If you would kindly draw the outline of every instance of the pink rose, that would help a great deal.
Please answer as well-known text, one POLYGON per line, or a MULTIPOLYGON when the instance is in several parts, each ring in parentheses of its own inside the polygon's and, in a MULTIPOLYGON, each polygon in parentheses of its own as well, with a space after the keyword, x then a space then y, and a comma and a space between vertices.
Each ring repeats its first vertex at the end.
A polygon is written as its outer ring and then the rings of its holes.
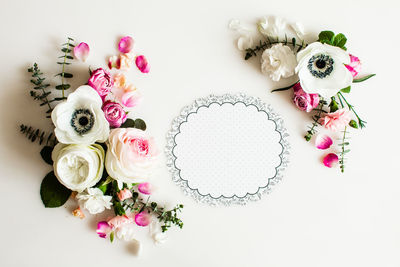
POLYGON ((353 77, 357 76, 358 74, 361 70, 361 63, 358 57, 354 56, 350 54, 349 53, 350 59, 350 64, 344 66, 346 66, 346 67, 351 73, 353 77))
POLYGON ((99 68, 94 71, 88 81, 88 85, 95 89, 102 98, 104 101, 104 99, 108 94, 111 90, 113 86, 113 80, 109 72, 101 68, 99 68))
POLYGON ((340 109, 335 112, 326 114, 325 116, 319 119, 319 123, 320 123, 326 128, 333 131, 338 131, 343 129, 350 122, 351 118, 350 113, 348 110, 344 109, 340 109))
POLYGON ((126 188, 122 190, 120 190, 117 194, 117 196, 120 201, 123 201, 132 197, 132 194, 130 190, 126 188))
POLYGON ((297 107, 301 110, 308 112, 309 112, 318 106, 319 102, 319 98, 318 94, 309 94, 303 91, 302 87, 301 87, 300 83, 296 83, 293 87, 294 92, 293 101, 297 107))
POLYGON ((103 105, 102 109, 104 113, 106 119, 109 123, 111 127, 117 128, 121 126, 127 119, 127 117, 126 113, 123 108, 119 103, 117 103, 110 101, 106 101, 103 105))

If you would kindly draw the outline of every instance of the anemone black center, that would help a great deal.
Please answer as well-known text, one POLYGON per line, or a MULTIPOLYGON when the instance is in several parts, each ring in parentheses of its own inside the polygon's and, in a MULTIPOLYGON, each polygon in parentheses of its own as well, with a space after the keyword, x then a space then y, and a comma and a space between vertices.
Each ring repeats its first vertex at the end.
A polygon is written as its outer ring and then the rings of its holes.
POLYGON ((323 69, 324 67, 325 69, 326 63, 324 60, 320 59, 318 59, 315 63, 317 68, 323 69))
POLYGON ((88 118, 86 117, 80 117, 79 120, 79 124, 82 126, 86 126, 89 122, 88 118))

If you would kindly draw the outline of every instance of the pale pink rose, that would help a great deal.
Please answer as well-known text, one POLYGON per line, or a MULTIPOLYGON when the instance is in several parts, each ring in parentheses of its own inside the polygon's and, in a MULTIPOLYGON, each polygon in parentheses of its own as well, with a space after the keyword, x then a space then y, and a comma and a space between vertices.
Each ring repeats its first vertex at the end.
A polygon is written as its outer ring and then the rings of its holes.
POLYGON ((106 156, 105 164, 108 174, 115 179, 121 182, 130 183, 137 183, 144 182, 149 177, 156 162, 159 153, 154 143, 153 138, 148 137, 146 132, 135 128, 119 128, 111 130, 108 142, 108 148, 106 156))
POLYGON ((318 94, 309 94, 303 91, 302 87, 301 87, 300 83, 296 83, 293 87, 294 94, 293 99, 294 104, 301 110, 308 112, 309 112, 318 106, 319 102, 319 98, 318 94))
POLYGON ((105 70, 101 68, 99 68, 92 72, 92 76, 90 77, 88 81, 88 85, 95 89, 102 98, 104 99, 108 94, 111 90, 113 86, 113 79, 108 71, 105 70))
POLYGON ((120 201, 123 201, 132 197, 132 194, 130 190, 126 188, 122 190, 120 190, 117 194, 117 196, 120 201))
POLYGON ((119 58, 120 66, 119 64, 119 69, 124 70, 129 70, 131 67, 133 63, 133 55, 129 54, 121 54, 119 58))
POLYGON ((340 109, 335 112, 326 114, 325 116, 319 119, 319 123, 321 124, 326 128, 333 131, 338 131, 343 129, 350 122, 351 118, 350 113, 348 110, 344 109, 340 109))
POLYGON ((114 86, 121 89, 124 89, 126 85, 126 78, 124 74, 120 73, 114 76, 114 86))
POLYGON ((142 99, 142 95, 137 91, 135 90, 131 90, 133 91, 127 91, 122 95, 121 100, 122 105, 128 108, 132 108, 136 106, 140 103, 142 99))
POLYGON ((127 224, 133 223, 134 222, 134 218, 131 216, 123 215, 121 216, 116 216, 111 219, 107 222, 112 228, 118 228, 127 224))
POLYGON ((349 53, 350 59, 350 64, 344 66, 346 66, 346 67, 351 73, 353 77, 357 76, 358 74, 361 70, 361 63, 358 57, 354 56, 350 54, 349 53))
POLYGON ((127 117, 126 113, 123 108, 119 103, 117 103, 110 101, 106 101, 103 105, 102 109, 104 113, 106 119, 109 123, 111 127, 116 128, 120 127, 127 119, 127 117))
POLYGON ((135 215, 135 223, 139 226, 146 226, 150 224, 151 220, 151 216, 148 212, 144 211, 135 215))

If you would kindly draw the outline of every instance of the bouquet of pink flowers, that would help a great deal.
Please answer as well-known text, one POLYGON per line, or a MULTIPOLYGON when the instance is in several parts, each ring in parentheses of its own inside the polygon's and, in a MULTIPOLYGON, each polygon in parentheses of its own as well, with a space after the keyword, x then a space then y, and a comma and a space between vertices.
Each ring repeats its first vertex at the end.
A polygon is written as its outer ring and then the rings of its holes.
MULTIPOLYGON (((346 158, 345 155, 350 151, 348 137, 350 128, 365 128, 366 121, 362 120, 355 110, 353 105, 348 102, 344 94, 350 93, 352 84, 362 82, 374 76, 375 74, 358 77, 362 67, 359 58, 347 52, 346 44, 347 39, 343 33, 335 34, 331 31, 322 31, 316 41, 308 43, 304 41, 306 35, 303 26, 299 23, 288 23, 284 20, 279 18, 264 18, 258 22, 257 27, 258 31, 263 37, 259 44, 254 46, 254 39, 249 29, 245 27, 237 20, 231 20, 229 27, 240 34, 238 41, 238 49, 245 51, 245 61, 261 53, 261 71, 274 81, 278 81, 282 78, 287 78, 297 75, 298 79, 295 83, 283 88, 276 89, 271 92, 293 89, 293 103, 301 110, 305 112, 314 112, 312 118, 313 122, 305 136, 306 141, 310 141, 317 132, 317 127, 322 126, 329 132, 342 132, 342 136, 339 140, 338 148, 324 157, 323 162, 326 167, 333 167, 339 163, 341 171, 344 172, 346 158)), ((325 150, 329 149, 334 142, 328 134, 319 134, 315 139, 316 148, 325 150)))
POLYGON ((97 234, 103 238, 108 238, 113 242, 114 236, 127 241, 135 240, 135 226, 145 227, 151 224, 152 235, 158 243, 165 238, 163 233, 174 224, 182 229, 183 223, 177 216, 184 205, 178 205, 169 211, 149 198, 153 190, 149 180, 157 163, 159 152, 153 138, 148 135, 145 122, 140 119, 129 119, 132 110, 141 101, 141 96, 137 89, 127 80, 123 72, 135 64, 142 73, 148 73, 150 68, 146 58, 142 55, 136 55, 132 52, 133 39, 128 36, 121 39, 119 43, 120 55, 111 57, 108 64, 110 69, 115 69, 114 74, 103 68, 90 71, 87 84, 79 87, 66 97, 66 92, 71 86, 66 81, 74 76, 66 70, 74 60, 85 61, 89 54, 89 45, 83 42, 75 46, 72 37, 63 46, 61 59, 58 63, 61 67, 60 84, 55 86, 58 91, 52 92, 37 64, 27 70, 31 73, 33 88, 30 93, 33 98, 48 108, 46 112, 47 118, 51 118, 54 131, 50 134, 26 125, 20 125, 21 131, 33 142, 37 141, 44 146, 40 153, 44 161, 52 166, 52 170, 43 179, 40 189, 41 198, 46 208, 61 207, 70 198, 75 200, 78 205, 72 214, 83 219, 86 213, 97 214, 112 208, 116 215, 98 223, 97 234))

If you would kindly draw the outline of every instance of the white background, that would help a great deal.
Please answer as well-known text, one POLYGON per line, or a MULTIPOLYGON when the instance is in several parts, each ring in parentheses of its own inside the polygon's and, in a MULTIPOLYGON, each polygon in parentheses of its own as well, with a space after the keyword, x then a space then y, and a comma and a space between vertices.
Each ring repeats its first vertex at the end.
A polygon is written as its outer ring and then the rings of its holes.
MULTIPOLYGON (((2 0, 0 12, 1 48, 0 86, 1 112, 0 196, 2 216, 0 222, 0 266, 7 266, 149 266, 261 266, 288 267, 372 266, 389 267, 399 266, 400 230, 399 120, 397 108, 400 98, 398 82, 399 72, 398 2, 394 0, 368 1, 217 1, 9 1, 2 0), (172 230, 165 246, 154 246, 148 237, 142 233, 143 251, 140 257, 133 256, 124 242, 110 243, 97 237, 94 224, 103 217, 81 220, 71 216, 71 206, 46 210, 40 201, 39 188, 42 177, 52 168, 41 161, 38 145, 30 143, 17 132, 19 123, 50 129, 50 122, 44 118, 44 110, 30 99, 27 67, 33 62, 39 62, 42 70, 54 76, 59 70, 55 58, 60 55, 58 48, 67 35, 91 45, 91 54, 87 63, 94 67, 105 66, 106 57, 117 53, 117 38, 131 34, 136 40, 135 50, 148 56, 151 66, 150 75, 142 75, 133 68, 128 76, 144 94, 146 100, 134 116, 144 118, 162 150, 172 120, 181 108, 196 98, 211 94, 233 93, 241 91, 270 103, 284 118, 291 137, 291 162, 283 182, 260 201, 244 207, 214 208, 196 203, 184 195, 172 182, 164 164, 160 168, 156 182, 158 189, 154 197, 161 201, 186 204, 182 217, 185 223, 183 231, 172 230), (340 174, 338 169, 328 169, 321 164, 322 152, 303 140, 305 126, 310 123, 309 116, 297 110, 290 102, 291 92, 270 94, 271 89, 291 83, 294 78, 275 84, 261 74, 257 60, 245 62, 242 53, 235 48, 236 35, 226 28, 230 19, 237 18, 252 25, 265 14, 281 16, 290 21, 301 21, 312 34, 327 29, 347 34, 349 51, 362 58, 364 73, 376 72, 377 76, 367 82, 355 85, 349 98, 368 123, 368 128, 353 133, 348 165, 344 174, 340 174)), ((76 86, 87 81, 87 64, 75 64, 72 68, 76 86)))

